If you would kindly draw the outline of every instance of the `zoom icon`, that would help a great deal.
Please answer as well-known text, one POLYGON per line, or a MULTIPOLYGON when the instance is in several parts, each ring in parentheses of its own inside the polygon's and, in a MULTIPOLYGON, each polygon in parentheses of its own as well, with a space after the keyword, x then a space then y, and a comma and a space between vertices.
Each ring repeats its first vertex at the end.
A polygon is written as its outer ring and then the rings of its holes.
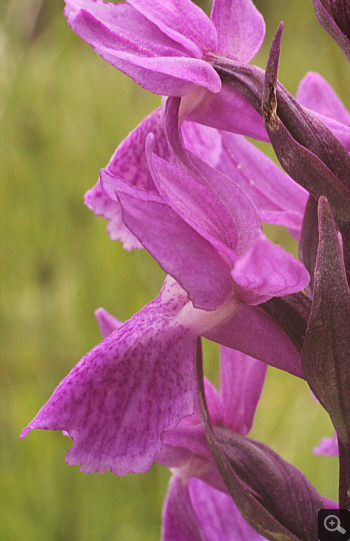
POLYGON ((318 511, 318 541, 350 541, 350 510, 346 509, 323 509, 318 511))

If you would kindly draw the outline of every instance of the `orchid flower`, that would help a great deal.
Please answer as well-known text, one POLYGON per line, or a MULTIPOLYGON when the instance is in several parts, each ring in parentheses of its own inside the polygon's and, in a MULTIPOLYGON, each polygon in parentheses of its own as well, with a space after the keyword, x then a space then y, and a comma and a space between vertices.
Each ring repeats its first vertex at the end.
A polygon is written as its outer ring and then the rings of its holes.
MULTIPOLYGON (((192 121, 183 121, 181 128, 185 147, 207 163, 233 179, 249 196, 255 204, 263 222, 286 226, 293 236, 299 240, 307 200, 308 192, 284 173, 265 155, 242 136, 208 127, 192 121)), ((154 150, 156 154, 165 159, 171 160, 171 152, 167 142, 164 124, 164 115, 161 109, 157 109, 144 119, 117 148, 106 168, 101 171, 101 178, 105 173, 121 178, 130 184, 143 189, 158 191, 149 172, 145 151, 145 143, 148 133, 152 131, 154 135, 154 150)), ((326 119, 330 126, 333 121, 337 134, 340 126, 347 130, 350 123, 350 115, 332 88, 319 74, 310 72, 301 81, 298 88, 296 99, 304 108, 319 115, 319 119, 326 119)), ((108 232, 112 240, 120 239, 125 249, 142 248, 141 244, 128 229, 123 221, 120 204, 108 196, 99 182, 85 194, 85 202, 89 208, 109 221, 108 232)))
POLYGON ((270 364, 302 377, 299 351, 274 320, 255 306, 275 296, 283 296, 302 290, 310 279, 304 267, 281 248, 273 244, 263 235, 257 209, 238 185, 185 150, 178 129, 178 98, 172 98, 167 107, 168 129, 172 143, 173 160, 168 161, 153 153, 152 136, 147 141, 147 153, 153 181, 157 185, 158 193, 135 187, 109 174, 104 174, 103 185, 111 198, 120 202, 124 221, 129 229, 169 274, 158 297, 85 356, 57 388, 52 397, 24 431, 24 436, 33 428, 60 429, 73 438, 74 446, 68 451, 67 460, 70 464, 81 464, 84 472, 111 470, 118 474, 147 470, 161 446, 164 433, 174 428, 181 419, 193 413, 197 383, 195 375, 195 349, 197 336, 206 335, 220 343, 246 352, 270 364), (271 345, 270 332, 275 334, 271 345))
MULTIPOLYGON (((213 541, 220 539, 227 541, 259 541, 265 539, 252 528, 243 518, 226 489, 212 459, 205 437, 197 406, 195 413, 180 422, 176 428, 165 435, 163 445, 160 451, 155 457, 156 461, 170 468, 173 474, 170 480, 167 494, 164 503, 162 519, 162 541, 202 539, 213 541)), ((220 357, 220 393, 206 378, 205 388, 213 423, 226 427, 245 436, 252 427, 254 415, 264 382, 267 365, 246 355, 222 346, 220 357)))
POLYGON ((314 540, 317 521, 317 509, 324 507, 336 507, 336 503, 321 497, 300 471, 286 462, 265 445, 246 437, 252 427, 255 410, 260 397, 267 365, 231 349, 221 347, 220 372, 220 389, 219 393, 206 378, 199 387, 198 396, 201 404, 205 388, 207 409, 210 415, 212 436, 216 440, 230 466, 224 475, 216 469, 217 457, 211 446, 209 454, 208 444, 204 435, 208 436, 208 425, 202 419, 203 409, 200 405, 193 415, 181 421, 177 427, 165 435, 163 446, 154 459, 169 467, 173 473, 163 508, 163 541, 202 539, 209 541, 224 539, 228 541, 258 540, 279 538, 283 535, 292 540, 314 540), (239 485, 244 486, 243 497, 239 490, 231 491, 230 478, 233 473, 230 468, 236 472, 239 485), (249 510, 248 499, 257 509, 249 510), (243 511, 245 519, 239 514, 243 511))
MULTIPOLYGON (((239 465, 239 474, 245 486, 260 503, 267 506, 274 529, 279 534, 289 532, 291 539, 309 539, 315 533, 316 511, 319 507, 336 507, 336 503, 321 497, 299 471, 263 445, 246 438, 252 427, 255 412, 261 393, 267 368, 266 364, 232 349, 220 346, 220 392, 205 378, 203 382, 213 430, 223 444, 230 461, 234 466, 236 454, 239 465), (263 460, 260 468, 255 467, 254 460, 263 460), (254 444, 258 450, 254 453, 254 444)), ((265 539, 264 535, 258 532, 244 519, 230 495, 210 452, 200 417, 200 411, 196 403, 194 414, 180 421, 177 427, 165 434, 162 447, 155 457, 156 461, 171 469, 172 475, 163 507, 162 522, 162 541, 188 541, 199 540, 214 541, 221 539, 228 541, 256 541, 265 539)), ((120 327, 120 323, 101 308, 96 313, 103 337, 120 327)), ((264 515, 257 516, 255 522, 250 512, 246 515, 254 527, 263 528, 266 521, 264 515)))
MULTIPOLYGON (((299 239, 308 192, 296 183, 250 142, 240 135, 221 131, 189 121, 183 121, 181 129, 185 147, 208 164, 231 178, 250 197, 257 207, 262 221, 286 226, 295 238, 299 239)), ((167 140, 164 114, 160 108, 145 118, 137 128, 119 145, 106 168, 102 169, 98 183, 86 193, 85 202, 89 208, 109 221, 107 229, 112 240, 120 239, 125 249, 142 248, 142 245, 125 224, 119 201, 109 195, 103 188, 103 180, 107 177, 116 177, 137 188, 158 193, 158 189, 153 180, 148 167, 145 149, 147 135, 152 131, 153 135, 153 150, 160 157, 170 161, 174 158, 167 140)))
POLYGON ((65 14, 72 29, 93 47, 100 56, 115 67, 130 76, 138 84, 156 94, 168 96, 186 96, 183 105, 183 115, 188 116, 192 110, 205 109, 206 123, 255 137, 266 139, 266 134, 261 117, 239 93, 235 93, 230 89, 224 89, 220 78, 212 64, 212 58, 217 57, 231 59, 245 63, 249 62, 259 50, 265 36, 265 24, 262 16, 255 7, 252 0, 214 0, 210 18, 197 6, 189 0, 129 0, 125 3, 107 3, 100 0, 66 0, 65 14), (228 101, 231 105, 226 107, 228 101))
MULTIPOLYGON (((243 518, 229 494, 214 464, 206 442, 197 406, 195 413, 180 422, 176 428, 165 435, 163 446, 154 460, 169 467, 173 473, 163 507, 162 522, 162 541, 168 541, 204 539, 210 541, 221 539, 225 541, 258 541, 266 539, 254 530, 243 518)), ((229 348, 221 347, 220 362, 220 390, 219 394, 209 381, 205 380, 206 393, 213 423, 227 428, 244 436, 251 430, 255 411, 261 393, 267 366, 263 363, 229 348)))
MULTIPOLYGON (((219 539, 226 541, 256 541, 264 539, 244 520, 230 496, 226 493, 226 489, 214 464, 207 446, 196 403, 194 413, 180 422, 177 427, 165 434, 161 450, 155 455, 155 460, 171 469, 173 476, 169 483, 168 491, 163 507, 162 541, 197 540, 215 541, 219 539)), ((251 430, 256 407, 259 400, 266 373, 267 365, 239 352, 223 346, 220 349, 220 392, 205 378, 205 385, 213 421, 243 435, 251 430)), ((103 338, 120 328, 123 324, 103 309, 98 309, 95 313, 103 338)))

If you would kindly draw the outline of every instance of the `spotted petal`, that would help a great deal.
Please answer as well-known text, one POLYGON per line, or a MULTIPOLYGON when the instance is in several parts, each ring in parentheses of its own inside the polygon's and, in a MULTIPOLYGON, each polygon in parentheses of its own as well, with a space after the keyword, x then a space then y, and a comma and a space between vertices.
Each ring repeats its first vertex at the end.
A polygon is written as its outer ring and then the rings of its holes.
POLYGON ((169 158, 170 154, 166 140, 163 125, 163 115, 160 107, 147 116, 121 143, 117 148, 106 168, 102 169, 100 175, 100 181, 90 190, 85 194, 85 204, 99 216, 102 216, 109 221, 107 229, 112 240, 120 239, 125 249, 142 248, 141 244, 124 223, 119 201, 114 198, 110 198, 104 191, 102 185, 103 181, 106 176, 113 178, 122 179, 127 183, 133 186, 150 191, 157 191, 148 170, 145 152, 145 140, 151 130, 155 135, 155 149, 160 156, 169 158))
POLYGON ((161 446, 163 433, 175 427, 182 418, 193 413, 196 384, 194 365, 195 345, 196 337, 188 325, 176 323, 174 317, 187 302, 187 295, 177 284, 167 280, 158 298, 147 305, 137 314, 85 356, 59 385, 52 396, 22 433, 23 438, 31 429, 38 428, 62 431, 73 439, 74 444, 67 454, 66 460, 71 465, 81 464, 81 470, 87 473, 111 471, 122 476, 131 472, 147 471, 153 462, 154 456, 161 446))

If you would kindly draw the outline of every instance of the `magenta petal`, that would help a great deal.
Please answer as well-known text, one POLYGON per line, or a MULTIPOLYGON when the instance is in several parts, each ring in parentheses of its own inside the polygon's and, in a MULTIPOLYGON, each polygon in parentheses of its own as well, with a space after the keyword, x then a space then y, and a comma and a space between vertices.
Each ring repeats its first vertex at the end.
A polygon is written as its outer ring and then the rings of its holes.
POLYGON ((59 385, 52 396, 22 433, 23 438, 31 429, 38 428, 65 431, 73 440, 74 444, 67 454, 66 460, 71 465, 81 464, 81 470, 87 473, 111 471, 118 475, 149 470, 157 451, 161 448, 163 433, 174 428, 182 418, 193 413, 195 398, 196 382, 194 361, 196 337, 191 331, 172 320, 188 300, 187 295, 176 283, 166 280, 160 295, 85 356, 59 385))
POLYGON ((349 113, 331 86, 320 74, 313 72, 309 72, 304 77, 299 84, 296 96, 297 101, 302 105, 314 111, 348 126, 350 123, 350 115, 349 113))
POLYGON ((174 164, 170 164, 153 154, 151 160, 152 173, 160 194, 173 210, 178 214, 195 230, 218 250, 231 259, 237 259, 234 252, 238 242, 237 228, 225 205, 217 198, 215 192, 208 187, 204 186, 193 177, 185 170, 174 164))
POLYGON ((193 509, 186 481, 179 476, 174 475, 169 482, 168 491, 164 503, 162 514, 162 533, 161 537, 162 541, 208 541, 204 534, 201 525, 193 509))
POLYGON ((262 221, 282 225, 295 230, 301 229, 304 212, 308 196, 308 192, 295 182, 262 152, 243 137, 232 133, 222 133, 222 144, 223 150, 218 168, 237 182, 252 200, 258 208, 262 221))
POLYGON ((313 72, 309 72, 301 81, 298 88, 296 98, 300 104, 310 109, 321 121, 325 123, 341 142, 348 152, 350 152, 350 114, 333 89, 325 79, 317 73, 313 72))
POLYGON ((144 118, 141 122, 119 145, 110 160, 106 168, 102 170, 109 174, 122 179, 129 184, 150 191, 155 191, 156 189, 149 171, 145 151, 145 144, 147 137, 151 131, 154 135, 154 151, 160 156, 165 159, 171 159, 171 154, 166 139, 164 125, 164 115, 162 109, 159 107, 144 118))
POLYGON ((162 449, 156 455, 155 459, 156 461, 169 467, 176 466, 170 464, 170 459, 176 457, 179 452, 179 450, 184 449, 191 453, 192 459, 194 455, 198 458, 207 462, 211 462, 212 460, 209 447, 208 447, 204 432, 201 424, 192 424, 192 418, 186 418, 181 421, 175 429, 167 432, 164 436, 162 449))
POLYGON ((102 308, 100 308, 95 311, 95 316, 99 325, 101 333, 103 338, 107 338, 111 334, 119 329, 124 323, 112 316, 105 310, 102 308))
POLYGON ((255 304, 263 302, 274 296, 279 296, 286 295, 300 291, 308 285, 310 277, 307 271, 303 265, 281 247, 273 244, 260 232, 260 237, 253 247, 246 252, 235 265, 234 269, 230 273, 238 286, 237 290, 247 304, 255 304))
POLYGON ((111 3, 98 0, 66 0, 65 16, 73 30, 92 46, 99 54, 108 52, 118 58, 118 54, 130 53, 141 58, 151 58, 157 56, 190 56, 189 51, 174 41, 128 3, 111 3))
POLYGON ((253 58, 260 48, 264 39, 265 33, 265 24, 263 18, 251 0, 214 0, 211 14, 211 18, 217 30, 219 41, 219 46, 217 52, 221 56, 244 62, 248 62, 253 58))
POLYGON ((262 541, 266 539, 257 532, 246 522, 229 495, 217 490, 205 483, 201 480, 193 477, 188 480, 188 488, 193 510, 202 527, 206 541, 262 541))
POLYGON ((129 5, 130 4, 158 27, 168 36, 188 50, 196 57, 202 57, 203 53, 209 51, 214 52, 217 47, 217 36, 215 28, 211 21, 202 10, 190 0, 128 0, 129 5))
POLYGON ((106 168, 102 169, 100 175, 101 180, 90 190, 85 194, 85 204, 99 216, 102 216, 109 221, 107 229, 112 240, 120 239, 125 249, 142 248, 140 243, 124 224, 119 201, 108 196, 103 189, 101 183, 106 175, 109 179, 114 177, 122 179, 129 184, 150 191, 157 191, 148 169, 145 152, 145 141, 150 130, 155 134, 154 147, 157 154, 165 158, 170 158, 170 152, 166 141, 163 123, 163 114, 160 107, 147 116, 122 142, 117 148, 106 168))
POLYGON ((155 454, 154 461, 165 466, 169 468, 181 467, 190 461, 193 456, 191 451, 183 447, 179 447, 168 445, 163 441, 163 444, 160 451, 155 454))
POLYGON ((256 532, 243 518, 230 496, 213 488, 198 478, 192 477, 187 481, 178 475, 174 475, 169 482, 168 491, 164 503, 162 515, 162 541, 262 541, 266 539, 256 532))
POLYGON ((182 108, 189 113, 187 120, 194 121, 208 126, 223 130, 248 136, 258 140, 269 142, 269 138, 267 134, 261 114, 255 110, 253 106, 244 98, 240 92, 231 86, 223 83, 221 91, 217 94, 206 92, 198 100, 194 100, 193 95, 183 98, 182 108))
MULTIPOLYGON (((210 463, 212 459, 201 423, 197 402, 193 415, 185 418, 179 423, 175 429, 168 432, 164 435, 163 444, 162 448, 155 458, 156 461, 168 467, 177 467, 195 456, 210 463)), ((210 381, 204 378, 205 392, 212 422, 216 424, 222 425, 225 414, 222 401, 217 391, 210 381)), ((190 473, 194 473, 193 465, 190 473)), ((198 468, 203 471, 203 465, 198 468)))
POLYGON ((204 310, 214 310, 220 307, 229 297, 232 291, 232 283, 229 266, 208 241, 203 238, 185 222, 158 196, 143 191, 130 188, 128 189, 120 184, 118 193, 118 197, 122 205, 124 222, 167 273, 174 277, 188 293, 196 308, 200 308, 204 310))
POLYGON ((96 185, 85 194, 84 202, 90 210, 93 210, 96 215, 103 217, 110 222, 107 227, 107 230, 111 240, 119 240, 122 242, 124 249, 129 250, 136 248, 141 250, 142 246, 138 240, 129 230, 125 225, 122 218, 122 214, 119 202, 111 199, 107 196, 102 187, 99 180, 96 185))
POLYGON ((223 346, 220 347, 220 395, 222 400, 223 420, 223 425, 245 436, 252 428, 255 411, 260 397, 265 377, 267 367, 266 363, 261 362, 245 354, 223 346))
MULTIPOLYGON (((160 160, 153 155, 152 168, 153 178, 163 196, 174 209, 182 215, 184 219, 211 242, 209 236, 222 244, 213 244, 219 250, 223 252, 229 260, 233 261, 255 243, 261 224, 257 210, 244 191, 230 178, 211 167, 205 162, 186 150, 178 126, 178 108, 180 100, 173 98, 168 98, 165 113, 166 134, 178 164, 182 170, 176 173, 176 165, 166 164, 164 160, 160 160), (225 246, 230 249, 225 251, 225 246)), ((146 152, 149 145, 151 136, 146 144, 146 152)))
POLYGON ((243 352, 272 366, 286 371, 292 374, 303 378, 300 353, 287 335, 273 319, 261 308, 257 306, 248 306, 242 303, 240 308, 233 318, 226 322, 212 329, 204 334, 205 337, 218 343, 243 352))
MULTIPOLYGON (((209 165, 214 168, 219 164, 222 151, 222 140, 221 133, 216 129, 198 123, 184 120, 181 125, 181 134, 185 148, 194 154, 209 165)), ((180 113, 181 111, 181 104, 180 106, 180 113)))
POLYGON ((308 192, 288 176, 271 160, 255 146, 240 135, 221 131, 193 122, 182 122, 182 132, 186 148, 211 166, 222 172, 238 185, 256 205, 263 222, 272 223, 284 226, 294 231, 300 231, 302 223, 308 192))
POLYGON ((157 94, 182 96, 198 85, 203 86, 213 92, 219 92, 221 87, 220 78, 209 63, 199 58, 193 58, 191 52, 165 34, 155 25, 130 5, 122 3, 117 4, 95 1, 67 0, 65 12, 68 21, 73 30, 92 46, 102 58, 134 79, 136 83, 157 94))
POLYGON ((108 53, 100 53, 105 60, 112 64, 118 69, 128 75, 138 84, 147 90, 159 95, 174 96, 182 97, 189 93, 193 90, 197 91, 198 87, 202 87, 213 93, 219 93, 222 87, 221 81, 219 76, 211 65, 204 60, 179 56, 180 57, 166 57, 144 58, 127 53, 119 53, 117 60, 108 50, 108 53))
POLYGON ((318 446, 313 448, 313 450, 314 454, 318 455, 339 456, 339 452, 338 441, 336 431, 331 438, 322 438, 318 446))

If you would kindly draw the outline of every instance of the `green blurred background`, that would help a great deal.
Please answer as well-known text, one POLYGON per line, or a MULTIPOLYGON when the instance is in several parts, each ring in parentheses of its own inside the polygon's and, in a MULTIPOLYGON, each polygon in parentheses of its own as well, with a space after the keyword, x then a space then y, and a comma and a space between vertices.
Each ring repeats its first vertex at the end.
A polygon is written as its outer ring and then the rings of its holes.
MULTIPOLYGON (((147 93, 96 55, 90 47, 71 31, 63 15, 63 2, 56 0, 0 0, 1 122, 1 364, 1 501, 0 538, 4 541, 154 541, 159 539, 161 507, 170 474, 165 468, 155 464, 149 473, 118 478, 109 473, 86 475, 65 464, 64 456, 72 441, 57 432, 35 431, 21 442, 18 435, 48 398, 57 384, 86 352, 101 340, 93 311, 101 305, 120 319, 127 319, 158 293, 164 274, 145 251, 124 252, 119 243, 109 241, 104 220, 96 217, 83 205, 83 195, 97 180, 100 168, 107 163, 116 146, 141 119, 159 104, 160 98, 147 93)), ((335 458, 314 456, 311 451, 322 436, 331 436, 332 428, 327 415, 313 400, 305 383, 276 370, 270 368, 252 435, 264 441, 304 471, 323 495, 337 499, 337 462, 335 458)), ((255 62, 264 68, 270 41, 279 21, 283 19, 285 24, 279 79, 293 94, 301 77, 309 70, 318 71, 331 83, 349 108, 347 63, 335 45, 315 20, 311 0, 257 0, 256 4, 265 17, 267 25, 267 39, 255 62)), ((206 374, 218 382, 218 347, 206 344, 206 374)), ((295 252, 296 246, 281 229, 269 228, 268 235, 295 252)), ((201 6, 209 13, 209 1, 201 6)))

